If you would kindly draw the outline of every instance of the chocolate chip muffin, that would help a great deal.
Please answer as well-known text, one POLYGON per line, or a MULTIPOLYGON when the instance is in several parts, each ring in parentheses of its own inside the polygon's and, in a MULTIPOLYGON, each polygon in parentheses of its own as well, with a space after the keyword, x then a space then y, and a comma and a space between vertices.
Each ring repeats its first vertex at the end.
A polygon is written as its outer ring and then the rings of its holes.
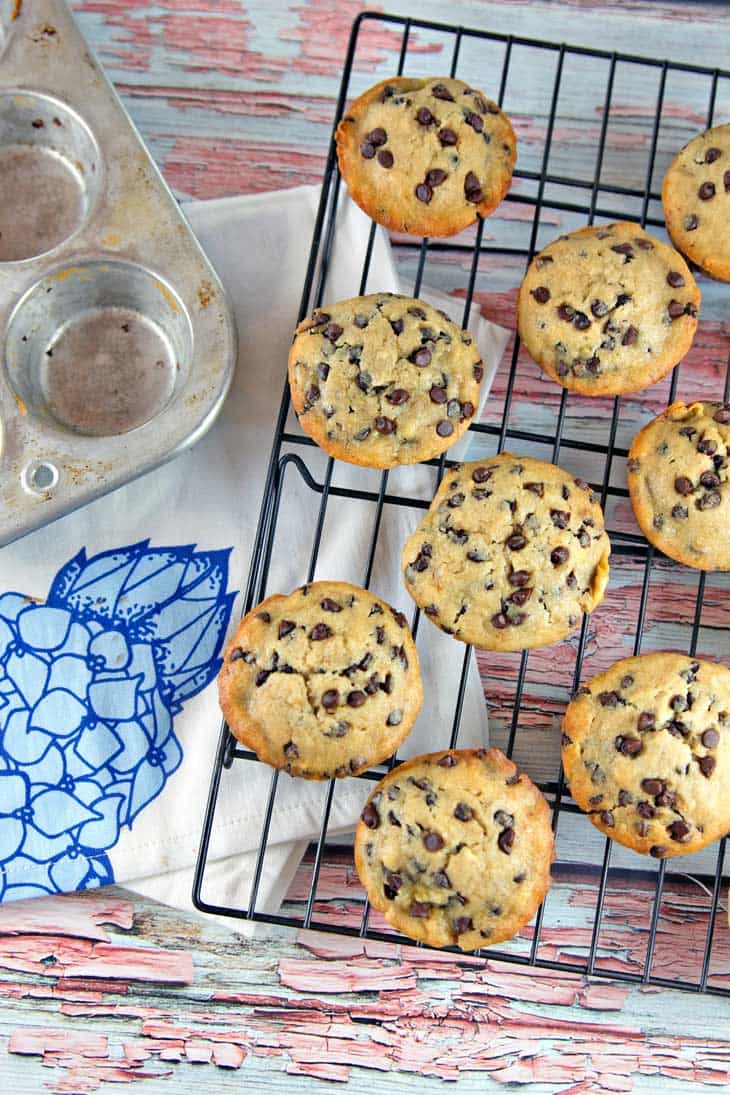
POLYGON ((670 557, 691 567, 703 570, 730 570, 730 542, 727 535, 730 522, 730 484, 728 480, 728 447, 730 443, 730 404, 699 402, 688 405, 678 401, 643 428, 633 441, 627 463, 627 477, 631 502, 639 525, 649 541, 670 557))
POLYGON ((315 312, 298 326, 289 355, 289 378, 293 404, 304 431, 332 456, 358 465, 381 468, 424 461, 445 451, 467 430, 479 401, 479 387, 485 371, 472 336, 452 322, 446 314, 417 299, 385 293, 380 293, 335 303, 315 312))
POLYGON ((519 650, 538 647, 561 639, 578 626, 584 612, 591 612, 602 599, 608 579, 609 540, 605 532, 602 510, 588 483, 551 464, 505 453, 486 460, 464 464, 446 473, 426 515, 405 545, 401 561, 407 590, 432 622, 454 637, 484 649, 519 650))
POLYGON ((388 923, 409 937, 436 946, 458 945, 462 950, 474 950, 512 937, 532 918, 550 886, 550 867, 555 855, 548 804, 529 778, 497 749, 459 750, 437 752, 413 758, 388 774, 375 788, 363 810, 355 838, 355 863, 372 905, 384 915, 388 923))
POLYGON ((302 586, 288 596, 272 595, 246 615, 227 646, 218 684, 220 704, 231 732, 264 762, 297 776, 318 779, 355 775, 388 758, 408 735, 422 703, 422 689, 417 652, 405 616, 369 592, 343 582, 321 581, 302 586))
POLYGON ((534 258, 520 287, 517 309, 519 334, 528 352, 544 371, 562 386, 586 395, 605 396, 637 391, 657 382, 681 360, 692 344, 701 296, 684 259, 669 246, 653 238, 638 224, 621 222, 585 228, 555 240, 534 258))
POLYGON ((581 688, 567 709, 563 724, 563 764, 573 797, 597 828, 626 847, 660 858, 696 851, 730 831, 730 671, 720 665, 675 653, 654 653, 622 660, 581 688))
POLYGON ((336 129, 338 163, 353 200, 371 217, 389 229, 419 236, 450 236, 493 212, 509 188, 515 160, 515 135, 508 118, 490 98, 459 80, 448 77, 422 79, 395 77, 379 83, 355 100, 336 129))
POLYGON ((662 191, 662 199, 667 228, 674 243, 683 253, 712 277, 730 282, 730 123, 712 128, 694 138, 676 155, 665 176, 662 191))

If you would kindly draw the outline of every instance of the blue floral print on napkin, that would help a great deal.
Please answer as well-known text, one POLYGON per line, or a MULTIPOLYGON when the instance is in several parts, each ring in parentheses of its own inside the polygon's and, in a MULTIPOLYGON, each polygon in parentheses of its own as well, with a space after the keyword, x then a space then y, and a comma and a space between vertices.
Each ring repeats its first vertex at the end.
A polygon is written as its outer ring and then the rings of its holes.
POLYGON ((0 901, 93 887, 115 881, 108 854, 121 833, 160 792, 182 761, 182 750, 173 728, 173 716, 214 678, 221 665, 220 652, 235 595, 227 593, 229 550, 196 553, 194 546, 153 548, 145 541, 88 558, 83 549, 58 572, 44 603, 15 592, 0 594, 0 901))

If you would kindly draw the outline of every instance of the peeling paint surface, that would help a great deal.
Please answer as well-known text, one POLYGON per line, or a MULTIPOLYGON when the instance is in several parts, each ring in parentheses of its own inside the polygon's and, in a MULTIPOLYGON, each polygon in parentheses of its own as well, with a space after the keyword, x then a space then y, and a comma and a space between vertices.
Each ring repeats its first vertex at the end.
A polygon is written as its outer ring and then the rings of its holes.
MULTIPOLYGON (((154 1095, 206 1091, 348 1091, 370 1095, 376 1083, 393 1093, 442 1091, 451 1082, 478 1094, 529 1089, 532 1095, 600 1095, 611 1092, 693 1093, 730 1090, 730 1023, 725 1000, 354 937, 267 929, 251 938, 112 888, 0 907, 0 1090, 23 1095, 109 1093, 119 1084, 154 1095)), ((319 181, 325 162, 350 24, 365 5, 357 0, 73 0, 81 24, 178 198, 210 198, 319 181)), ((522 35, 701 61, 709 66, 726 64, 730 9, 719 4, 605 0, 454 1, 446 11, 438 0, 392 6, 418 15, 522 35)), ((568 58, 548 171, 593 181, 595 143, 603 119, 606 66, 568 58)), ((555 727, 572 680, 576 644, 571 640, 530 654, 515 754, 555 773, 555 727)), ((643 185, 659 77, 618 65, 602 177, 608 183, 643 185)), ((708 925, 706 890, 687 877, 672 875, 664 891, 652 970, 667 978, 699 976, 708 925)), ((637 974, 643 967, 652 890, 650 878, 628 885, 618 866, 609 881, 596 949, 596 968, 637 974)), ((541 960, 579 961, 591 944, 597 880, 576 869, 555 879, 537 949, 541 960)), ((516 58, 504 99, 518 134, 520 167, 530 172, 541 166, 555 55, 516 58)), ((614 560, 608 597, 591 622, 585 665, 592 674, 630 651, 642 578, 641 565, 627 556, 614 560)), ((702 326, 680 375, 679 398, 717 398, 722 389, 730 332, 723 288, 702 280, 702 326)), ((693 622, 697 575, 659 564, 649 590, 645 648, 686 644, 693 622)), ((653 182, 655 191, 673 151, 707 122, 707 92, 691 79, 667 81, 653 182)), ((363 896, 347 850, 327 853, 318 881, 314 919, 347 927, 360 925, 363 896)), ((511 426, 547 434, 553 429, 561 394, 523 355, 514 381, 511 426)), ((511 328, 523 260, 484 252, 480 259, 475 296, 486 316, 511 328)), ((355 93, 394 71, 402 36, 395 27, 370 23, 364 28, 351 79, 355 93)), ((519 655, 479 656, 496 744, 507 740, 519 655)), ((698 652, 727 657, 728 582, 709 578, 698 652)), ((523 249, 530 237, 531 207, 509 199, 484 228, 483 243, 523 249)), ((615 442, 622 447, 667 402, 668 381, 623 401, 615 442)), ((606 439, 613 402, 569 403, 564 436, 571 440, 606 439)), ((462 42, 460 71, 494 93, 503 58, 490 44, 462 42)), ((469 275, 469 256, 435 251, 429 257, 424 281, 459 296, 469 275)), ((412 32, 406 72, 449 70, 452 49, 427 31, 412 32)), ((730 932, 724 910, 716 921, 710 980, 730 988, 730 932)), ((577 226, 569 213, 546 205, 541 220, 539 243, 577 226)), ((287 910, 301 918, 311 879, 312 857, 302 864, 288 896, 287 910)), ((496 423, 507 390, 509 346, 484 418, 496 423)), ((575 832, 561 830, 564 858, 578 860, 590 826, 579 818, 575 832)), ((608 509, 612 528, 636 530, 627 500, 612 496, 608 509)), ((394 236, 399 269, 406 281, 415 277, 419 253, 394 236)), ((592 458, 565 447, 561 461, 590 479, 592 458)), ((716 119, 730 121, 730 89, 718 88, 716 119)), ((608 193, 599 193, 597 220, 617 203, 608 193)), ((528 951, 535 928, 528 926, 513 946, 528 951)), ((535 182, 519 179, 514 195, 535 195, 535 182)), ((548 188, 545 196, 584 200, 585 196, 548 188)))

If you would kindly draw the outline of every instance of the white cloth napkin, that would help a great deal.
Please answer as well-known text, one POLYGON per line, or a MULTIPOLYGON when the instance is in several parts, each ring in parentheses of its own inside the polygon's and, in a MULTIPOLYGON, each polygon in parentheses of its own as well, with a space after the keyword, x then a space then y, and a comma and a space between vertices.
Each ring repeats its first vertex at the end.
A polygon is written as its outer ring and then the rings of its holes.
MULTIPOLYGON (((218 423, 194 449, 147 476, 0 551, 0 614, 5 590, 44 598, 59 568, 85 548, 85 559, 149 539, 149 549, 194 544, 199 554, 231 549, 227 586, 232 592, 245 586, 291 334, 295 325, 319 194, 317 188, 303 187, 283 192, 192 204, 185 209, 189 220, 229 292, 239 329, 240 349, 236 378, 218 423)), ((214 682, 199 692, 186 686, 189 697, 175 714, 173 731, 181 749, 157 792, 104 852, 114 880, 169 904, 190 909, 192 877, 220 723, 214 682)), ((264 765, 237 761, 222 780, 203 897, 219 904, 247 905, 272 772, 264 765)), ((277 909, 310 839, 319 835, 327 786, 280 775, 256 908, 277 909)), ((408 755, 448 744, 464 648, 424 620, 417 635, 426 692, 423 710, 403 752, 408 755)), ((266 592, 287 591, 305 580, 320 495, 307 486, 292 466, 284 477, 280 515, 266 592)), ((374 504, 331 497, 314 577, 363 582, 374 504)), ((334 250, 321 303, 358 294, 370 223, 345 196, 338 211, 334 250)), ((409 507, 386 506, 370 588, 410 615, 413 608, 399 578, 400 547, 421 515, 409 507)), ((472 658, 465 697, 460 745, 487 743, 487 719, 480 683, 472 658)), ((342 780, 335 788, 328 835, 352 829, 370 784, 360 780, 342 780)), ((507 340, 507 332, 485 321, 473 310, 469 324, 485 361, 485 396, 507 340)), ((398 282, 386 234, 376 231, 367 290, 411 291, 398 282)), ((391 472, 388 492, 431 497, 435 483, 435 469, 418 466, 391 472)), ((336 464, 332 483, 378 491, 380 473, 336 464)), ((461 321, 463 303, 425 290, 420 293, 461 321)), ((117 786, 98 777, 103 789, 88 809, 100 817, 117 786)), ((58 889, 85 885, 63 857, 65 875, 57 868, 58 889)), ((318 449, 304 452, 315 478, 322 480, 327 459, 318 449)), ((238 598, 227 627, 233 630, 242 607, 238 598)), ((13 770, 0 753, 0 778, 13 770)), ((87 833, 98 832, 101 823, 89 817, 87 833)), ((121 739, 126 725, 112 724, 121 739)))

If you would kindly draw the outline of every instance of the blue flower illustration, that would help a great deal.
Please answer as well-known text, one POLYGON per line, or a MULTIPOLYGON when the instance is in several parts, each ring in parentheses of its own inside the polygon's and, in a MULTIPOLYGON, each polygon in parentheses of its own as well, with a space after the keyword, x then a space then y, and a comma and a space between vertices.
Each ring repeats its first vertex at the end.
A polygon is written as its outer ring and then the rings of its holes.
POLYGON ((83 549, 58 572, 44 604, 17 592, 0 593, 0 901, 98 886, 115 880, 108 853, 118 840, 121 827, 131 827, 141 810, 158 795, 182 761, 182 750, 173 728, 173 716, 214 678, 222 664, 219 656, 235 595, 227 593, 229 550, 196 553, 194 546, 153 548, 145 541, 88 558, 83 549))

